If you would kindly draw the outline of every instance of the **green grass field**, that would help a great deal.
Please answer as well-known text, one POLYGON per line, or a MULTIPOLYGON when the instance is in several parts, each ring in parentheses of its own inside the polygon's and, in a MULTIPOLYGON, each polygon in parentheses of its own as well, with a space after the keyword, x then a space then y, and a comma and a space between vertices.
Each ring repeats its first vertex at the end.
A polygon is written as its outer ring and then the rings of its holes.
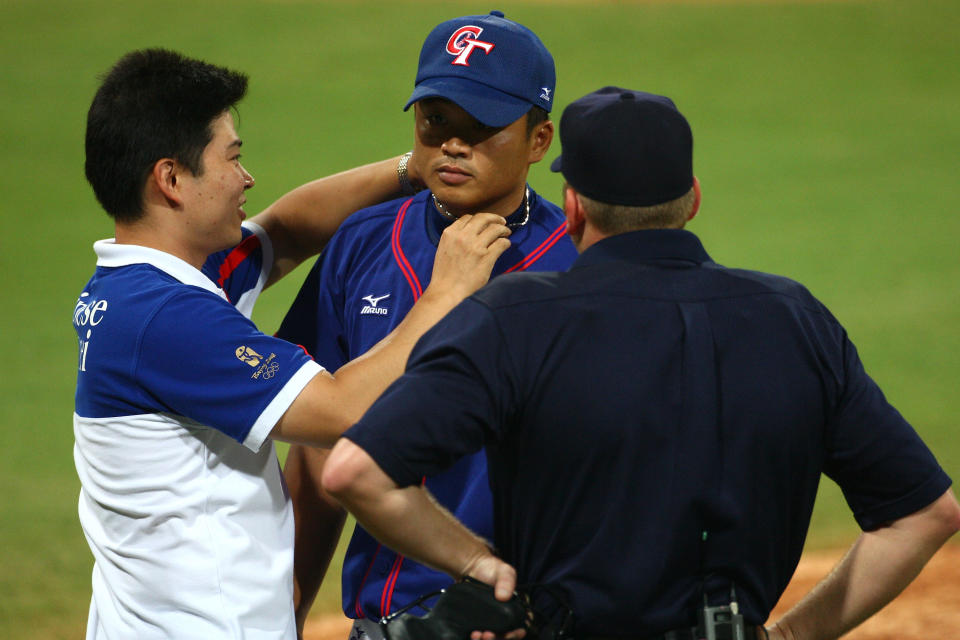
MULTIPOLYGON (((792 2, 392 2, 273 0, 136 2, 4 0, 0 34, 0 210, 6 232, 0 244, 0 271, 7 282, 0 343, 5 365, 0 430, 3 462, 0 466, 0 638, 82 638, 89 597, 91 559, 75 514, 79 484, 73 468, 71 418, 77 347, 69 318, 77 295, 95 265, 90 243, 113 232, 83 179, 84 118, 99 75, 128 49, 161 45, 249 72, 251 91, 240 109, 245 164, 258 179, 246 210, 257 212, 286 190, 317 176, 404 151, 411 145, 411 117, 400 110, 412 87, 420 43, 431 26, 446 18, 498 8, 537 31, 558 60, 557 110, 587 91, 612 83, 671 95, 692 123, 696 140, 695 167, 704 189, 704 208, 692 226, 718 262, 787 274, 805 283, 845 324, 869 369, 896 406, 915 424, 952 477, 960 477, 960 438, 956 437, 960 359, 959 217, 951 210, 960 197, 960 79, 955 26, 960 18, 957 0, 792 2)), ((849 542, 857 532, 837 489, 826 481, 809 542, 818 548, 849 542)), ((268 333, 275 329, 305 272, 301 270, 266 294, 254 319, 268 333)), ((559 196, 560 182, 544 163, 533 170, 530 183, 547 196, 559 196)), ((321 606, 335 609, 339 586, 334 578, 325 589, 321 606)))

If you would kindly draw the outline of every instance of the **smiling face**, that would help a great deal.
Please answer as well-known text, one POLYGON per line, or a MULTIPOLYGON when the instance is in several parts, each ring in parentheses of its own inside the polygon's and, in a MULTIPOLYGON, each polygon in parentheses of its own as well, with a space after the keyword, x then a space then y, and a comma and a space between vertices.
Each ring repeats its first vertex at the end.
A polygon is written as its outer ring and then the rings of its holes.
POLYGON ((188 215, 185 219, 189 234, 197 250, 205 255, 228 248, 240 242, 241 238, 240 224, 246 216, 242 208, 246 200, 245 191, 255 184, 253 177, 240 163, 240 148, 242 143, 235 130, 232 115, 228 110, 213 121, 211 127, 213 138, 204 149, 201 162, 201 171, 196 175, 186 173, 183 177, 184 208, 188 215))
POLYGON ((542 159, 552 139, 553 125, 549 121, 539 124, 527 135, 527 115, 504 127, 498 128, 485 126, 453 102, 437 98, 428 98, 415 103, 415 139, 414 154, 421 177, 440 202, 457 215, 488 212, 508 216, 522 203, 529 165, 542 159))

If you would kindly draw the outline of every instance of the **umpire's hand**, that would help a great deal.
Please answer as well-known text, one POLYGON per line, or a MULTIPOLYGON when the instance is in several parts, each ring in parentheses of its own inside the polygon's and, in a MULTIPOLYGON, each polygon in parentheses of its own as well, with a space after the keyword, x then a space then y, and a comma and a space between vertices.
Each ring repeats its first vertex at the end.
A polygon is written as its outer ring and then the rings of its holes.
MULTIPOLYGON (((477 558, 467 567, 465 574, 479 581, 494 587, 494 594, 497 600, 506 601, 513 597, 516 586, 516 571, 513 567, 492 554, 488 554, 477 558)), ((521 628, 500 636, 490 631, 478 630, 471 633, 471 640, 495 640, 500 637, 509 640, 515 640, 523 638, 526 634, 525 630, 521 628)))

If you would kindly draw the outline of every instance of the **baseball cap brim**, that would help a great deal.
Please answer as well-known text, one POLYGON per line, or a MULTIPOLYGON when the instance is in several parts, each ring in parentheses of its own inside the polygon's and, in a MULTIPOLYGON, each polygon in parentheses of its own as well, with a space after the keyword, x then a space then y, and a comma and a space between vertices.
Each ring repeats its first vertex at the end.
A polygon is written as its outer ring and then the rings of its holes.
POLYGON ((562 155, 554 159, 551 164, 550 167, 551 172, 557 173, 562 172, 562 155))
POLYGON ((531 103, 483 84, 462 78, 450 77, 436 77, 427 79, 418 84, 404 107, 404 112, 417 101, 428 98, 444 98, 458 105, 483 124, 492 127, 504 127, 517 120, 531 109, 531 103))

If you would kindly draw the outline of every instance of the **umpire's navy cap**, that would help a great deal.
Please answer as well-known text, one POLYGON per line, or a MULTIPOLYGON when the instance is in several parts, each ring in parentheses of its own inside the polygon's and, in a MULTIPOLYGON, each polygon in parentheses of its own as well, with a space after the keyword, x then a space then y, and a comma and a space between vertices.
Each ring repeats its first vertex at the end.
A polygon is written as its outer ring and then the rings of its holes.
POLYGON ((551 112, 555 82, 555 68, 552 56, 537 36, 529 29, 504 17, 501 11, 492 11, 489 15, 461 17, 446 21, 435 27, 427 37, 421 50, 414 91, 403 110, 422 99, 436 97, 448 99, 462 108, 483 124, 495 127, 506 126, 520 118, 534 105, 551 112))
POLYGON ((561 172, 569 185, 585 196, 603 203, 632 206, 650 206, 674 200, 688 192, 693 187, 692 153, 693 140, 689 124, 670 98, 649 93, 608 86, 586 95, 566 107, 561 118, 559 131, 563 154, 550 165, 553 172, 561 172))

